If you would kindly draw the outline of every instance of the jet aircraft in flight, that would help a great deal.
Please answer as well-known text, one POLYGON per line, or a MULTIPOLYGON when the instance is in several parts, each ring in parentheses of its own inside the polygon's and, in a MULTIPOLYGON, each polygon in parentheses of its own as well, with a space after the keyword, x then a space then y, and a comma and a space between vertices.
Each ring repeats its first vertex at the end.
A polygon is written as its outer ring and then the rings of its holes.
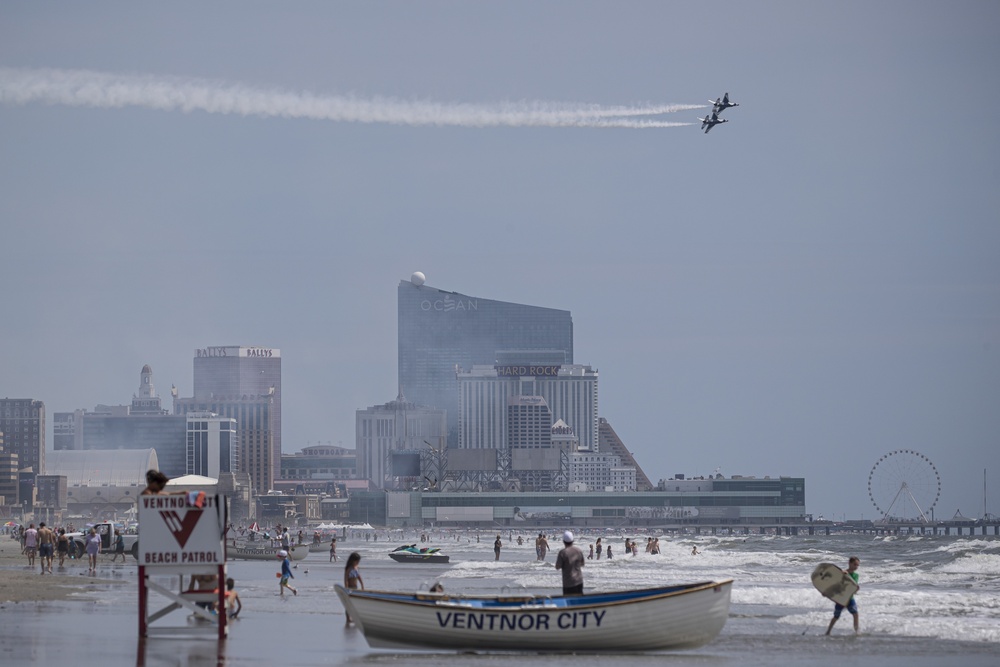
POLYGON ((702 122, 701 128, 705 130, 706 135, 715 125, 728 122, 728 120, 719 118, 716 112, 713 111, 711 115, 707 115, 703 118, 699 118, 702 122))
POLYGON ((722 112, 728 108, 741 106, 737 103, 731 103, 729 99, 729 95, 727 91, 722 98, 717 98, 713 103, 713 112, 717 114, 722 112))

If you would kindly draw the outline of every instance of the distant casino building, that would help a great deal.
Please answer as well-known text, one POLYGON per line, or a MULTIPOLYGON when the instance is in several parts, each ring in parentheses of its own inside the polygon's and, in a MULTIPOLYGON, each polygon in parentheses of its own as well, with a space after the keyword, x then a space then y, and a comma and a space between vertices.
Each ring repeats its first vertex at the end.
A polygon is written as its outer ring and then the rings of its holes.
POLYGON ((44 403, 40 400, 0 398, 0 433, 3 437, 3 451, 17 456, 17 464, 20 469, 31 468, 36 475, 44 473, 45 465, 46 412, 44 403))
POLYGON ((376 488, 395 488, 397 478, 409 478, 422 484, 427 464, 427 457, 433 452, 440 452, 445 446, 447 431, 445 409, 422 406, 408 400, 400 393, 395 400, 382 405, 356 411, 356 431, 357 473, 359 478, 370 480, 376 488))
MULTIPOLYGON (((621 468, 621 459, 617 455, 586 452, 572 454, 569 458, 570 469, 569 478, 569 490, 576 492, 598 492, 615 490, 615 485, 612 479, 612 470, 621 468)), ((623 490, 634 491, 634 481, 632 488, 623 490)))
POLYGON ((208 412, 236 420, 238 445, 237 464, 240 472, 249 473, 255 493, 263 494, 271 490, 280 473, 281 445, 281 351, 276 348, 245 346, 202 347, 194 352, 194 397, 174 399, 174 412, 180 416, 193 412, 208 412))
POLYGON ((559 365, 523 363, 472 366, 471 370, 459 370, 456 374, 458 385, 458 447, 464 449, 478 449, 491 448, 509 452, 514 442, 524 447, 529 437, 540 437, 551 447, 551 425, 558 420, 574 432, 579 447, 595 452, 599 451, 598 424, 598 373, 589 366, 568 364, 559 365), (529 436, 529 417, 536 430, 541 420, 550 420, 545 427, 548 433, 529 436))
POLYGON ((357 478, 357 461, 356 450, 330 444, 309 446, 294 454, 283 454, 281 458, 281 480, 285 482, 296 482, 308 480, 348 480, 357 478))
POLYGON ((515 351, 519 362, 560 365, 573 364, 573 326, 570 311, 491 300, 442 290, 425 285, 423 275, 416 272, 410 281, 401 281, 398 287, 398 385, 409 400, 417 404, 446 410, 449 448, 458 446, 458 385, 455 369, 500 363, 505 352, 515 351))
POLYGON ((661 489, 643 492, 533 492, 511 493, 503 491, 472 492, 353 492, 349 502, 349 521, 389 527, 418 526, 521 530, 531 527, 551 527, 557 530, 610 527, 616 532, 625 528, 635 534, 644 529, 658 535, 657 527, 667 526, 693 528, 723 525, 734 528, 800 522, 805 519, 805 479, 800 477, 758 478, 723 478, 688 480, 668 480, 661 489))

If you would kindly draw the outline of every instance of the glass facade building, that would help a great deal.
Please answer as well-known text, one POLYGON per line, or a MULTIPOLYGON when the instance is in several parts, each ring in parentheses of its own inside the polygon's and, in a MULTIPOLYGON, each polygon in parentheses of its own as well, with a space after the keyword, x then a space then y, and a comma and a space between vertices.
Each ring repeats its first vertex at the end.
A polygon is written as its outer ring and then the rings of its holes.
POLYGON ((185 443, 186 425, 185 418, 172 415, 126 415, 84 413, 82 420, 82 450, 155 450, 161 471, 169 477, 183 476, 186 471, 186 460, 185 443))
POLYGON ((398 387, 406 399, 420 405, 445 409, 448 429, 448 447, 458 447, 458 386, 455 367, 468 369, 476 365, 493 365, 513 358, 515 363, 573 364, 573 326, 570 311, 484 299, 442 290, 412 281, 401 281, 398 287, 398 387))
POLYGON ((237 443, 236 420, 232 418, 224 418, 212 413, 202 413, 192 412, 187 414, 187 461, 186 474, 202 476, 219 479, 222 473, 236 472, 237 467, 237 443))

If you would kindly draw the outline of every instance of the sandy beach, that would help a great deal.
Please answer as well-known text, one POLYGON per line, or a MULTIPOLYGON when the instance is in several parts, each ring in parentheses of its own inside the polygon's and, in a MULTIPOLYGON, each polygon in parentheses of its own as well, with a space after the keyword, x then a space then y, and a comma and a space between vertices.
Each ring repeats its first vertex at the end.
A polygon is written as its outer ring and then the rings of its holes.
MULTIPOLYGON (((64 568, 60 570, 58 566, 58 557, 54 558, 53 575, 41 574, 40 559, 36 556, 34 569, 29 569, 27 556, 21 554, 20 543, 4 535, 0 540, 0 609, 11 603, 18 603, 86 598, 89 593, 93 593, 97 587, 103 589, 110 585, 120 585, 125 583, 118 579, 87 575, 86 560, 67 560, 64 568)), ((100 562, 108 561, 110 567, 110 556, 100 556, 100 562)))

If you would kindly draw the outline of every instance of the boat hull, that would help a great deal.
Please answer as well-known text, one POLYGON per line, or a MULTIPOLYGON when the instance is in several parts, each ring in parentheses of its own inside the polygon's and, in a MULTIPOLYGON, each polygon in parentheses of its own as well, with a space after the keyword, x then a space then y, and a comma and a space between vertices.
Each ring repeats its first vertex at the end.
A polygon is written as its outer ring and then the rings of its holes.
MULTIPOLYGON (((248 547, 244 545, 236 546, 229 544, 226 548, 227 560, 232 560, 236 559, 245 560, 277 560, 277 554, 281 547, 261 546, 248 547)), ((298 561, 303 559, 308 555, 309 550, 307 545, 295 545, 289 549, 289 559, 293 561, 298 561)))
POLYGON ((416 554, 409 552, 393 552, 388 554, 394 561, 404 563, 448 563, 450 559, 449 555, 437 554, 416 554))
POLYGON ((439 594, 408 594, 348 589, 335 585, 338 596, 372 648, 411 648, 553 652, 633 652, 691 648, 705 644, 717 636, 728 618, 732 580, 611 593, 597 593, 580 596, 542 597, 538 596, 472 598, 439 594))

